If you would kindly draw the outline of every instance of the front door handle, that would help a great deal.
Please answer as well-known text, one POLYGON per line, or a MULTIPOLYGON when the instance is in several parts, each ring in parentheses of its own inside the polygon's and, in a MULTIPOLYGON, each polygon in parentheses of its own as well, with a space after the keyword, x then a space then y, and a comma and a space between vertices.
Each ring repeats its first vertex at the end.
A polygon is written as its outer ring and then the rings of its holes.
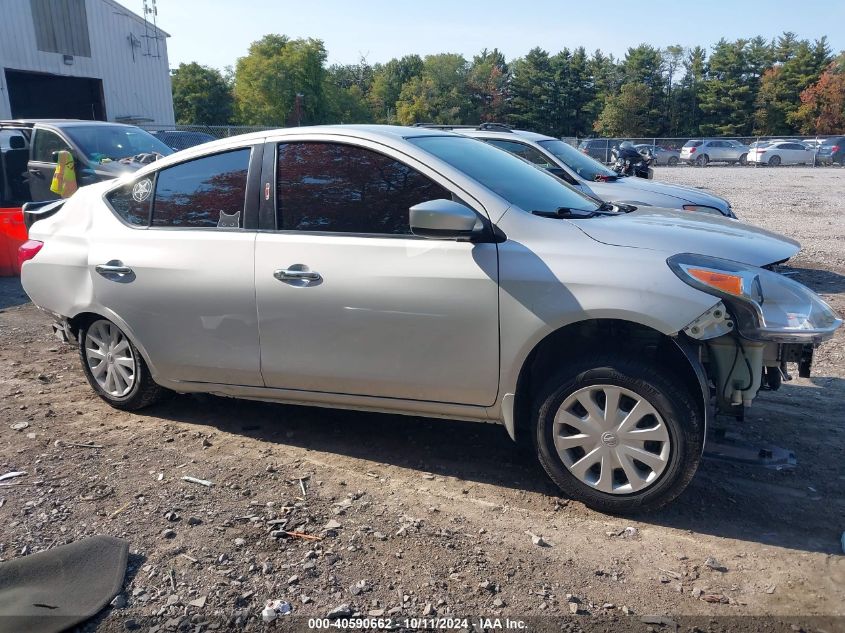
POLYGON ((100 274, 105 276, 108 275, 128 275, 133 273, 132 268, 123 265, 122 262, 116 261, 111 261, 109 263, 95 266, 95 271, 100 274))
POLYGON ((285 282, 300 282, 300 285, 310 285, 322 281, 322 277, 318 272, 310 270, 307 266, 301 264, 297 264, 285 269, 279 269, 274 271, 273 275, 277 280, 285 282))
POLYGON ((28 169, 28 173, 40 179, 44 179, 45 177, 43 173, 40 170, 36 169, 28 169))

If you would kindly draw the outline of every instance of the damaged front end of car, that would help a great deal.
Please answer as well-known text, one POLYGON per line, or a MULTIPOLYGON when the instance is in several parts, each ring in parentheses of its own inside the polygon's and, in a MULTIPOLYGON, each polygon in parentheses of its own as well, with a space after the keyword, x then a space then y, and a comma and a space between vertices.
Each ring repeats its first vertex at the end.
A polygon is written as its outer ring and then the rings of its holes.
POLYGON ((842 321, 829 305, 807 287, 773 271, 729 260, 688 253, 671 256, 667 262, 672 271, 688 285, 720 299, 719 303, 682 329, 685 335, 699 344, 700 358, 712 383, 717 412, 741 417, 745 407, 749 406, 763 385, 771 389, 779 388, 783 379, 789 380, 788 363, 797 363, 799 376, 809 377, 815 347, 832 336, 842 321))

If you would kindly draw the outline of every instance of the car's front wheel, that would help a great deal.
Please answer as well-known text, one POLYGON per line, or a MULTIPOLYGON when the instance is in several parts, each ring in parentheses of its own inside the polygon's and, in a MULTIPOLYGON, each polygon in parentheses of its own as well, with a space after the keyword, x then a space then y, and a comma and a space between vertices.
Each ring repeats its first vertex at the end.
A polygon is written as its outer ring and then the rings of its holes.
POLYGON ((133 343, 117 325, 106 319, 97 319, 83 326, 79 333, 79 350, 84 373, 90 385, 100 397, 113 407, 124 410, 136 410, 150 405, 160 400, 169 392, 154 382, 144 360, 133 343))
POLYGON ((739 164, 744 166, 747 165, 748 160, 747 159, 747 154, 743 154, 740 156, 739 163, 739 164))
POLYGON ((685 489, 698 467, 704 439, 704 424, 693 395, 672 373, 634 359, 613 355, 595 362, 581 362, 549 380, 536 399, 534 408, 535 446, 542 466, 564 494, 600 511, 623 514, 660 508, 674 499, 685 489))

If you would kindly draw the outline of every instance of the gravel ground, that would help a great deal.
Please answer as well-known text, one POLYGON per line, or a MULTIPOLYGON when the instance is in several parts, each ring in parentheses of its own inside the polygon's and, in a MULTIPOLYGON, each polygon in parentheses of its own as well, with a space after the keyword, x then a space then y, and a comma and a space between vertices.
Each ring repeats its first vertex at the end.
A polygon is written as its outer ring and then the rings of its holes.
MULTIPOLYGON (((813 378, 787 382, 780 391, 762 393, 741 425, 724 419, 723 424, 750 441, 788 447, 797 456, 797 468, 778 470, 706 458, 687 492, 666 510, 629 520, 604 515, 559 497, 534 461, 517 453, 501 427, 181 395, 135 415, 114 411, 94 396, 81 373, 76 351, 50 338, 47 319, 27 303, 16 280, 0 280, 0 473, 21 469, 29 473, 0 488, 0 558, 7 560, 100 533, 128 539, 131 553, 124 590, 116 606, 106 608, 84 630, 193 630, 264 629, 258 614, 268 598, 290 601, 294 616, 325 616, 331 611, 402 619, 412 616, 535 618, 530 622, 556 630, 674 630, 647 616, 671 617, 689 630, 760 630, 753 619, 723 620, 729 616, 776 615, 767 630, 837 631, 845 628, 845 561, 838 541, 845 526, 845 433, 845 338, 842 333, 818 351, 813 378), (183 475, 212 481, 211 488, 182 480, 183 475), (532 535, 542 536, 548 547, 533 544, 532 535)), ((845 312, 844 169, 657 169, 657 178, 706 188, 729 198, 742 219, 798 237, 805 247, 786 270, 825 295, 841 314, 845 312)))

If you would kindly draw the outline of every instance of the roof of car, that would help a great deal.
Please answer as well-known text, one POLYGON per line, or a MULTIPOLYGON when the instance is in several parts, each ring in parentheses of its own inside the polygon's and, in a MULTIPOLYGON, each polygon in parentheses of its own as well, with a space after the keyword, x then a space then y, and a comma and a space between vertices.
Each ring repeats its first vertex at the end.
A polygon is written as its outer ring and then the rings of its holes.
POLYGON ((247 143, 260 141, 267 137, 283 135, 294 139, 299 136, 313 135, 317 133, 321 135, 352 136, 356 138, 375 141, 390 139, 394 141, 424 136, 460 136, 449 131, 416 127, 367 124, 344 124, 340 125, 326 125, 280 128, 248 133, 216 140, 179 151, 142 168, 139 173, 151 166, 165 166, 204 155, 218 149, 232 148, 247 143))
POLYGON ((6 127, 29 128, 37 124, 45 124, 56 128, 80 126, 80 124, 96 126, 131 126, 131 124, 101 121, 76 119, 17 119, 15 120, 0 120, 0 127, 6 127))

